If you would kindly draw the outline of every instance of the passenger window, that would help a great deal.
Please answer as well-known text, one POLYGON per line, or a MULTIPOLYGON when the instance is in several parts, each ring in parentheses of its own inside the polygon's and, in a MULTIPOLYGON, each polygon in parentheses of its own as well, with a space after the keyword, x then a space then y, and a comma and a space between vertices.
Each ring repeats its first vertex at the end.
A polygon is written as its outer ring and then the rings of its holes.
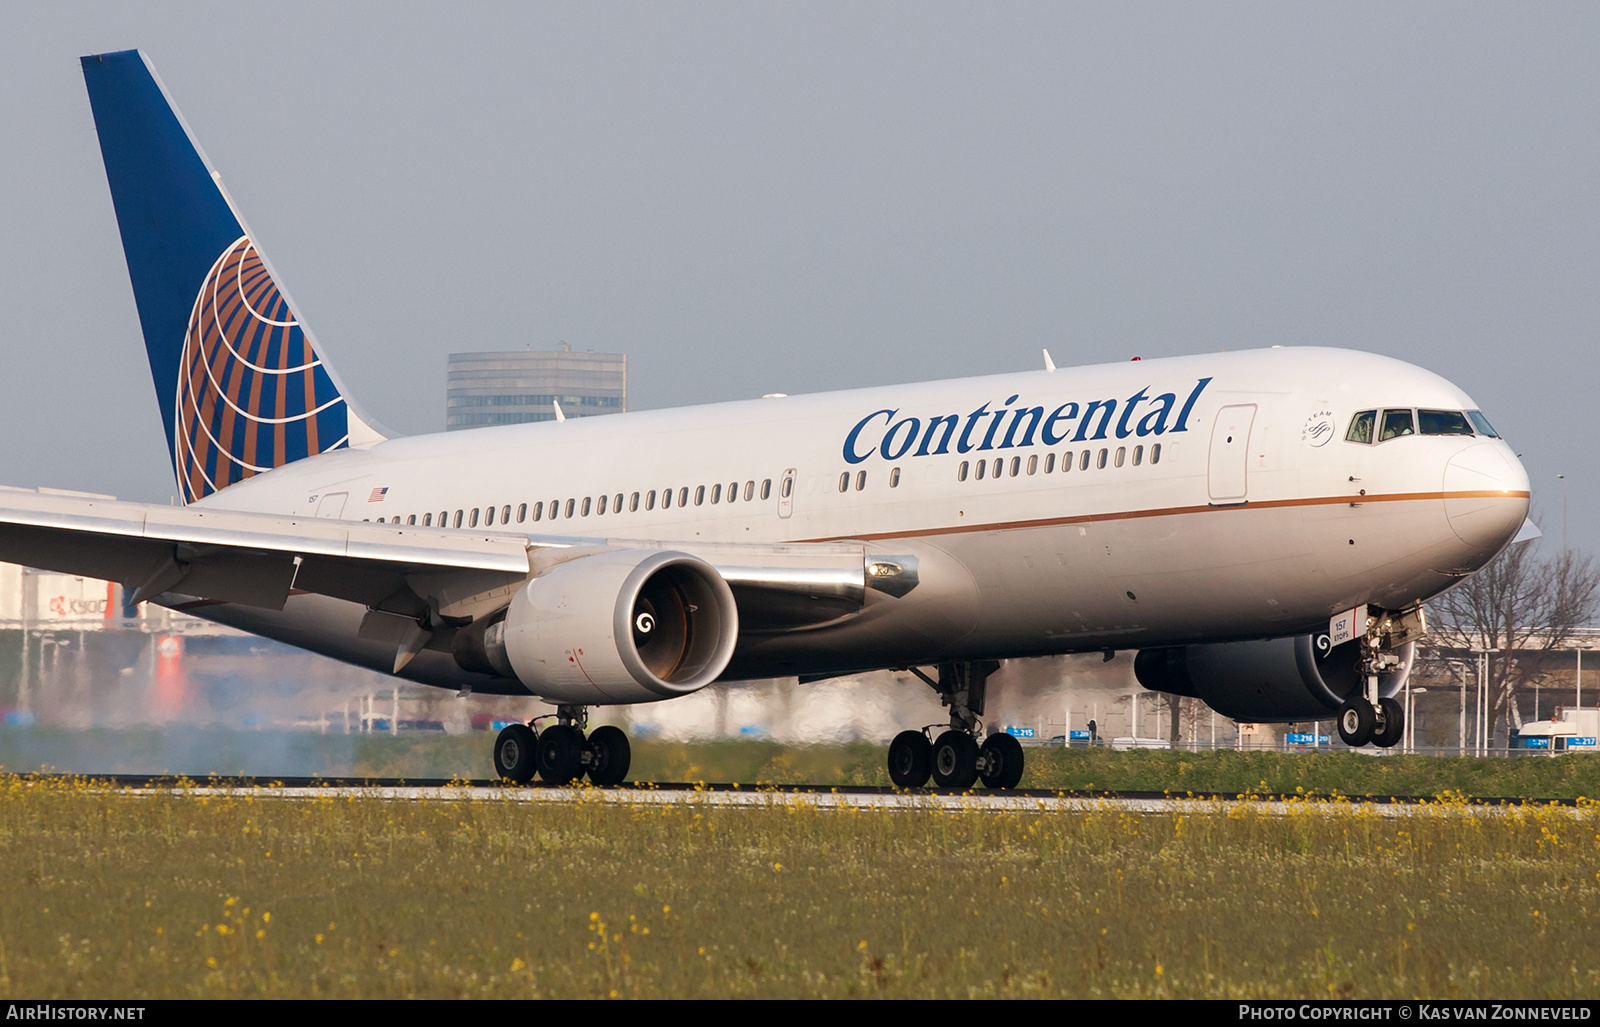
MULTIPOLYGON (((495 510, 492 506, 485 509, 485 526, 492 526, 495 521, 495 510)), ((476 511, 474 511, 473 522, 476 523, 476 511)))
POLYGON ((441 511, 441 512, 438 518, 438 526, 443 527, 447 527, 449 518, 448 511, 441 511))
MULTIPOLYGON (((743 499, 747 502, 752 501, 754 496, 755 482, 752 480, 746 482, 743 499)), ((764 493, 762 498, 766 498, 764 493)))
POLYGON ((576 499, 569 498, 565 503, 565 517, 569 519, 574 516, 576 499))
POLYGON ((738 498, 739 486, 738 482, 729 483, 727 494, 728 502, 735 502, 738 498))
POLYGON ((454 527, 458 529, 462 527, 464 515, 464 511, 460 510, 455 511, 454 523, 454 527))
POLYGON ((984 480, 987 470, 987 460, 980 460, 976 462, 975 475, 975 480, 984 480))
POLYGON ((1010 470, 1010 476, 1015 477, 1019 475, 1021 466, 1021 460, 1020 456, 1015 456, 1011 459, 1010 470))
POLYGON ((993 478, 998 479, 1002 476, 1003 470, 1004 458, 995 458, 991 472, 993 478))
POLYGON ((842 493, 847 491, 849 483, 849 473, 848 471, 842 472, 838 484, 838 491, 842 493))
POLYGON ((518 524, 526 522, 528 511, 528 503, 523 503, 518 506, 517 520, 518 524))
POLYGON ((597 515, 603 515, 606 513, 608 504, 608 497, 603 495, 598 498, 598 505, 596 511, 597 515))
POLYGON ((589 497, 583 497, 581 508, 581 515, 585 517, 589 516, 591 511, 591 501, 589 497))
POLYGON ((540 501, 534 504, 532 515, 533 521, 537 522, 542 519, 543 513, 544 503, 540 501))
POLYGON ((1044 473, 1048 474, 1053 473, 1055 462, 1055 453, 1050 453, 1045 456, 1044 473))
POLYGON ((889 481, 889 488, 897 488, 900 480, 901 470, 898 466, 891 470, 889 481))
POLYGON ((688 506, 688 496, 689 492, 688 487, 680 487, 678 495, 678 504, 680 508, 688 506))
POLYGON ((862 470, 857 473, 855 487, 857 491, 861 491, 864 487, 866 480, 866 470, 862 470))
POLYGON ((1473 435, 1472 427, 1465 416, 1460 411, 1432 410, 1424 410, 1418 409, 1417 416, 1419 433, 1423 435, 1473 435))
POLYGON ((1039 463, 1037 455, 1030 455, 1027 466, 1027 472, 1030 476, 1035 474, 1037 472, 1039 463))
POLYGON ((1133 466, 1139 466, 1142 461, 1144 451, 1144 447, 1141 445, 1135 447, 1133 453, 1133 466))
POLYGON ((423 514, 423 520, 422 522, 423 526, 431 526, 432 520, 431 512, 423 514))
POLYGON ((1386 410, 1383 415, 1382 428, 1379 441, 1385 441, 1398 437, 1414 434, 1413 419, 1412 411, 1408 409, 1400 410, 1386 410))
POLYGON ((722 488, 721 484, 717 483, 712 486, 710 500, 713 505, 718 504, 720 500, 722 488))
POLYGON ((792 477, 785 477, 782 482, 780 498, 789 498, 793 490, 793 481, 792 477))
POLYGON ((1376 410, 1368 410, 1356 413, 1352 419, 1346 435, 1346 441, 1362 444, 1368 444, 1372 443, 1376 416, 1376 410))
POLYGON ((1152 465, 1159 463, 1162 447, 1158 442, 1151 447, 1150 461, 1152 465))
POLYGON ((645 507, 646 511, 650 511, 655 508, 656 500, 656 490, 651 490, 646 493, 645 507))
POLYGON ((508 504, 502 507, 500 520, 502 524, 510 524, 510 505, 508 504))
POLYGON ((1119 468, 1123 466, 1126 452, 1126 447, 1118 447, 1115 453, 1114 461, 1114 465, 1119 468))
POLYGON ((967 480, 969 469, 969 461, 962 461, 958 467, 958 480, 963 482, 967 480))
POLYGON ((1466 415, 1477 431, 1477 434, 1492 438, 1501 438, 1498 434, 1480 411, 1476 410, 1466 411, 1466 415))
POLYGON ((695 497, 695 505, 698 506, 703 505, 705 496, 705 486, 696 486, 695 497))
POLYGON ((1079 470, 1087 470, 1091 460, 1091 450, 1082 451, 1079 463, 1079 470))
POLYGON ((640 501, 640 493, 634 491, 629 498, 629 513, 638 512, 640 501))
POLYGON ((1104 469, 1108 461, 1108 449, 1102 448, 1099 452, 1096 464, 1097 469, 1104 469))
POLYGON ((619 493, 614 496, 612 506, 613 513, 619 513, 622 511, 623 501, 623 495, 619 493))

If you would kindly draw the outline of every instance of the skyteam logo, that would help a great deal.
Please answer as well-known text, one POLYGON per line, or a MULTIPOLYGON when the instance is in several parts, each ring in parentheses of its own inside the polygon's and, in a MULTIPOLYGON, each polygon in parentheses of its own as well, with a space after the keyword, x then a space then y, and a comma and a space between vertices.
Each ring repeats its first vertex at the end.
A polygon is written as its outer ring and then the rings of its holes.
POLYGON ((247 235, 243 235, 224 250, 206 277, 193 306, 180 360, 176 404, 175 460, 186 503, 203 497, 253 475, 305 457, 347 445, 348 419, 345 403, 247 235))
POLYGON ((1150 437, 1186 431, 1196 402, 1212 378, 1200 378, 1179 407, 1178 392, 1164 392, 1152 397, 1149 386, 1124 399, 1113 398, 1063 403, 1047 411, 1046 406, 1017 406, 1020 394, 1010 396, 995 410, 986 402, 968 414, 903 415, 899 409, 882 409, 867 415, 854 425, 843 442, 843 458, 850 464, 862 463, 876 453, 887 460, 946 454, 953 448, 958 453, 1090 441, 1150 437))

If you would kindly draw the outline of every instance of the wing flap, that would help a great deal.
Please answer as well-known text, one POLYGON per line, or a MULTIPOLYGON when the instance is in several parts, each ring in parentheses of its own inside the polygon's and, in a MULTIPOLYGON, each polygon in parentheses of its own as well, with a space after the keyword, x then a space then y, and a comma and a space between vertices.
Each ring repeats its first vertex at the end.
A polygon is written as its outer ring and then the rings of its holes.
POLYGON ((420 575, 457 575, 465 586, 480 591, 523 580, 528 576, 527 536, 465 533, 189 507, 178 508, 8 489, 0 492, 0 560, 121 582, 135 590, 133 600, 142 601, 167 592, 281 610, 292 587, 374 606, 410 589, 409 580, 420 575))

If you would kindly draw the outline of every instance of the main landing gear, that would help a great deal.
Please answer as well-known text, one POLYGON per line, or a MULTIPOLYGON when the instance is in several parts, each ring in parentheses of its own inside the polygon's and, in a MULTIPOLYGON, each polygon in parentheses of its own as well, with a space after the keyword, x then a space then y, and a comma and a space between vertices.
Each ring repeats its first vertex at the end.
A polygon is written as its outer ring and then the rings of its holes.
POLYGON ((987 788, 1013 789, 1023 776, 1024 758, 1020 743, 1008 734, 988 735, 980 745, 977 741, 988 676, 1000 667, 994 660, 939 664, 937 680, 915 667, 909 669, 940 694, 941 702, 951 710, 949 728, 930 740, 932 728, 900 732, 891 743, 887 761, 890 777, 896 787, 913 788, 924 786, 931 776, 937 787, 958 790, 970 789, 979 778, 987 788))
POLYGON ((1370 743, 1381 748, 1391 748, 1401 741, 1404 731, 1404 711, 1398 701, 1379 696, 1379 674, 1399 667, 1400 659, 1395 653, 1380 649, 1366 638, 1360 639, 1361 667, 1365 684, 1360 692, 1350 695, 1340 707, 1337 722, 1339 737, 1348 747, 1359 748, 1370 743))
POLYGON ((610 725, 599 727, 585 738, 586 710, 580 706, 560 706, 556 717, 557 723, 536 730, 538 719, 528 724, 512 724, 501 730, 493 749, 497 777, 521 784, 529 783, 535 775, 552 785, 567 785, 586 775, 595 785, 614 785, 624 781, 632 755, 626 735, 619 729, 610 725))

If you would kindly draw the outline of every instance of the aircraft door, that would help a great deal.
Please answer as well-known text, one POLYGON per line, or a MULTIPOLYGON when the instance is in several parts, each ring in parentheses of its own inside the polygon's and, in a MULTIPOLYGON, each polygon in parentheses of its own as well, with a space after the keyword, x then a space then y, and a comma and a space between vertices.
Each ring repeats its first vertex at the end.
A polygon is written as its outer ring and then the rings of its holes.
POLYGON ((779 486, 778 516, 785 519, 791 517, 793 510, 793 499, 795 487, 796 469, 790 468, 784 472, 779 486))
POLYGON ((315 516, 319 518, 327 518, 336 519, 341 518, 348 494, 347 492, 336 492, 323 495, 319 502, 315 516))
POLYGON ((1225 407, 1218 411, 1214 422, 1210 445, 1208 472, 1209 495, 1212 505, 1229 505, 1247 502, 1247 471, 1250 434, 1257 408, 1256 404, 1242 404, 1225 407))

